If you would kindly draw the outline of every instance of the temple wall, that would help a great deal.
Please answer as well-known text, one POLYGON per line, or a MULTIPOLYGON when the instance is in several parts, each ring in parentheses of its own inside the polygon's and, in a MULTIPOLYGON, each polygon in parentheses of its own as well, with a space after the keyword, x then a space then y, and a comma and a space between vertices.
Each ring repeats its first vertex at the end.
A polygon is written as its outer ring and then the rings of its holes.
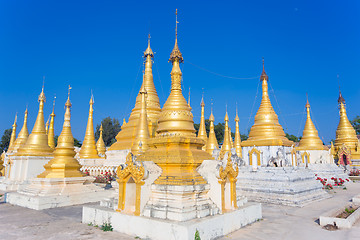
MULTIPOLYGON (((279 164, 286 165, 291 165, 291 147, 281 146, 255 146, 255 150, 256 149, 260 151, 260 158, 261 166, 266 166, 268 165, 270 161, 276 161, 278 165, 279 164)), ((246 165, 250 165, 250 152, 254 147, 254 146, 250 146, 252 147, 242 147, 243 160, 244 160, 246 165)), ((257 163, 255 155, 257 154, 253 153, 253 158, 254 164, 258 164, 257 163)), ((272 163, 269 164, 272 166, 272 163)))

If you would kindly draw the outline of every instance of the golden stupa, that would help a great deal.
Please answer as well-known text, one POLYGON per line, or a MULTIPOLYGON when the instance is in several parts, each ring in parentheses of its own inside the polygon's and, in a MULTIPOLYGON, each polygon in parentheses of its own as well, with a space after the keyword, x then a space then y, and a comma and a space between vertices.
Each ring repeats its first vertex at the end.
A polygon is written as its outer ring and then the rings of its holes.
POLYGON ((236 129, 235 127, 235 134, 234 147, 236 150, 237 155, 240 157, 242 157, 241 139, 241 137, 239 127, 239 122, 240 120, 238 116, 238 112, 236 109, 235 125, 236 129))
POLYGON ((209 118, 210 124, 209 137, 206 146, 206 151, 210 154, 212 155, 213 151, 216 147, 217 150, 219 148, 218 143, 214 129, 214 124, 215 118, 214 120, 213 111, 211 107, 211 113, 209 118))
MULTIPOLYGON (((145 69, 142 86, 140 89, 145 88, 147 92, 146 104, 148 124, 150 135, 152 138, 155 134, 155 130, 157 126, 157 123, 161 109, 160 107, 159 98, 157 94, 153 80, 152 67, 154 54, 150 46, 150 36, 149 34, 148 47, 144 53, 145 63, 145 69)), ((137 96, 135 106, 132 111, 127 123, 126 123, 125 119, 120 131, 116 137, 116 142, 110 146, 109 150, 118 150, 131 149, 135 139, 137 133, 136 128, 140 117, 141 105, 141 96, 140 91, 137 96)))
POLYGON ((226 110, 226 114, 224 119, 225 123, 224 136, 223 143, 221 149, 221 156, 224 156, 225 153, 231 151, 231 132, 229 132, 229 123, 228 125, 229 119, 228 114, 226 110))
MULTIPOLYGON (((205 143, 206 143, 208 139, 206 131, 205 123, 204 110, 205 106, 204 101, 202 96, 201 107, 201 118, 198 133, 197 137, 205 141, 205 143)), ((206 150, 206 145, 204 145, 203 150, 206 150)))
POLYGON ((54 137, 55 139, 54 120, 55 116, 56 116, 54 112, 55 104, 55 100, 54 98, 53 105, 53 109, 51 114, 50 115, 50 124, 47 132, 48 136, 48 144, 53 150, 55 147, 55 141, 54 137))
MULTIPOLYGON (((359 145, 359 141, 356 134, 355 130, 351 124, 347 116, 346 109, 345 100, 342 96, 342 95, 340 90, 338 99, 340 119, 336 132, 336 137, 334 146, 335 148, 335 153, 337 153, 340 148, 344 145, 350 148, 351 152, 351 159, 360 159, 360 153, 358 149, 359 145)), ((336 157, 338 156, 333 156, 336 157)))
POLYGON ((262 82, 262 99, 261 104, 256 114, 254 124, 251 129, 247 140, 242 142, 242 147, 253 146, 291 146, 295 143, 286 138, 284 131, 282 127, 279 123, 278 118, 272 106, 269 98, 268 89, 268 77, 265 71, 264 66, 264 60, 263 63, 263 70, 260 79, 262 82))
POLYGON ((99 138, 96 144, 96 148, 99 155, 105 155, 106 149, 106 148, 103 138, 103 127, 101 123, 100 129, 99 132, 100 130, 99 138))
POLYGON ((19 133, 18 136, 15 141, 12 147, 13 152, 14 151, 18 150, 21 146, 25 144, 28 138, 29 134, 27 126, 28 111, 26 108, 24 116, 24 120, 22 128, 19 133))
POLYGON ((213 158, 201 148, 205 145, 205 141, 196 137, 195 132, 193 118, 190 108, 182 93, 181 83, 182 81, 182 73, 180 69, 180 64, 184 61, 178 46, 177 37, 177 23, 176 26, 176 34, 175 45, 169 59, 172 63, 171 80, 171 92, 161 111, 158 123, 157 134, 155 137, 148 140, 148 150, 138 156, 138 160, 143 161, 152 161, 161 167, 163 171, 161 175, 155 182, 155 184, 168 185, 188 185, 205 184, 206 182, 200 174, 195 170, 204 160, 213 158))
POLYGON ((140 90, 141 98, 141 109, 136 131, 137 131, 133 145, 131 149, 131 152, 135 155, 139 154, 148 149, 147 142, 150 137, 150 136, 147 117, 146 100, 146 95, 147 93, 145 88, 143 84, 140 90))
POLYGON ((83 143, 79 152, 79 158, 84 159, 88 159, 99 158, 98 151, 97 153, 96 146, 94 133, 93 120, 93 108, 94 100, 92 95, 89 104, 90 105, 89 110, 88 120, 84 139, 83 143))
POLYGON ((315 125, 314 125, 310 115, 310 105, 308 99, 306 105, 307 117, 302 137, 296 150, 327 150, 329 149, 325 146, 324 146, 322 141, 321 140, 318 135, 318 131, 316 130, 315 125))
POLYGON ((12 126, 12 131, 9 144, 8 148, 8 152, 12 152, 14 150, 13 148, 16 138, 16 133, 17 123, 16 125, 17 119, 17 115, 16 113, 14 122, 12 126))
POLYGON ((44 118, 44 114, 43 110, 46 99, 44 92, 44 88, 42 88, 42 91, 38 98, 39 104, 39 109, 35 124, 32 131, 27 140, 25 144, 21 146, 16 154, 22 156, 47 156, 52 155, 53 149, 49 147, 48 142, 48 137, 46 133, 44 118))
POLYGON ((81 165, 78 162, 74 157, 76 153, 74 149, 74 139, 71 130, 71 122, 70 124, 71 114, 70 109, 72 105, 70 101, 70 85, 69 87, 68 98, 65 104, 66 110, 65 108, 64 122, 62 131, 58 139, 57 145, 54 151, 54 158, 44 165, 45 171, 36 177, 41 178, 59 178, 80 177, 84 177, 80 170, 81 165))

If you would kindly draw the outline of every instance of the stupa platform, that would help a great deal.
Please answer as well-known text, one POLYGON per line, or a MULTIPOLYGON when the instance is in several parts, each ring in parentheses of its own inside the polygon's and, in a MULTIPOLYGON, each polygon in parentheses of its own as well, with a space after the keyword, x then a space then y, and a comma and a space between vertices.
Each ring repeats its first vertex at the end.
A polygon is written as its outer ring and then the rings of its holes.
POLYGON ((45 209, 76 205, 81 204, 95 202, 99 201, 104 198, 115 194, 115 190, 106 190, 91 183, 92 182, 91 178, 85 177, 75 177, 73 178, 37 178, 30 180, 29 184, 23 185, 19 188, 18 192, 7 193, 6 202, 12 204, 37 210, 41 210, 45 209))
POLYGON ((324 178, 328 179, 328 183, 330 181, 332 177, 337 178, 341 178, 344 180, 349 178, 349 175, 345 172, 345 168, 341 166, 339 166, 335 164, 310 164, 309 163, 308 168, 316 174, 316 177, 324 178))
POLYGON ((260 167, 254 172, 252 166, 240 167, 238 176, 237 189, 240 195, 246 196, 249 200, 264 203, 268 203, 302 207, 311 202, 328 198, 331 196, 322 189, 322 184, 316 180, 313 172, 308 169, 292 167, 260 167))
POLYGON ((115 230, 135 237, 148 238, 155 240, 181 240, 194 239, 196 229, 199 232, 202 240, 213 239, 225 235, 254 222, 262 218, 261 204, 257 203, 248 203, 236 210, 230 211, 223 214, 180 222, 179 221, 163 220, 154 218, 139 216, 129 215, 112 210, 112 209, 100 206, 84 206, 83 209, 82 222, 84 223, 96 225, 101 225, 105 223, 110 223, 115 230))

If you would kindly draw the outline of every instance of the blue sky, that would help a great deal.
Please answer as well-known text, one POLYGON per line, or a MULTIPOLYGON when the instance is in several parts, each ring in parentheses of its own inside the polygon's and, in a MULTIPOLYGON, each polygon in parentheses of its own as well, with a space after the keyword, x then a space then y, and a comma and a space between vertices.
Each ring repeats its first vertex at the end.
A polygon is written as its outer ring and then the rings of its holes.
MULTIPOLYGON (((72 124, 74 136, 82 141, 86 126, 91 89, 95 98, 95 125, 108 116, 127 119, 134 105, 136 95, 141 84, 142 54, 147 45, 147 36, 150 31, 152 50, 156 52, 153 72, 155 83, 162 106, 169 94, 171 64, 167 61, 174 44, 175 8, 179 10, 179 46, 184 58, 182 67, 184 94, 186 99, 191 86, 191 101, 195 123, 200 121, 200 102, 203 88, 207 117, 210 113, 210 103, 213 98, 215 121, 223 121, 227 103, 230 119, 235 117, 236 101, 238 105, 241 133, 247 133, 261 100, 261 88, 257 89, 262 68, 260 59, 265 58, 265 65, 273 91, 270 95, 273 105, 286 132, 300 136, 305 122, 304 110, 307 91, 312 109, 312 116, 321 137, 326 143, 334 137, 339 118, 337 106, 338 88, 338 73, 344 98, 347 102, 348 115, 350 119, 360 114, 360 89, 357 82, 360 63, 359 1, 173 1, 52 1, 0 0, 0 77, 1 81, 0 96, 0 134, 12 125, 15 113, 19 114, 18 125, 20 129, 26 104, 29 108, 29 130, 33 127, 38 108, 37 97, 41 90, 43 76, 45 76, 45 93, 48 100, 45 107, 45 119, 51 113, 53 97, 56 93, 56 135, 61 133, 68 84, 72 85, 72 124)), ((232 130, 235 123, 231 122, 232 130)))

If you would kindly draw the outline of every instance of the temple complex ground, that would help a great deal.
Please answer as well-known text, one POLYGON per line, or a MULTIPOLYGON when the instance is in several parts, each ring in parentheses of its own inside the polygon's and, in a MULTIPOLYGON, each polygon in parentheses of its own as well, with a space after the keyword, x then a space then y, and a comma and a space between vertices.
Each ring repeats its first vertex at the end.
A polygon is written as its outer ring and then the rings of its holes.
MULTIPOLYGON (((349 202, 352 197, 360 193, 360 183, 348 184, 347 190, 337 189, 331 192, 332 198, 312 203, 302 208, 267 204, 263 204, 263 220, 245 227, 219 239, 242 239, 247 240, 290 239, 295 240, 299 239, 316 240, 324 239, 329 240, 345 240, 360 239, 360 221, 356 222, 351 229, 330 231, 323 228, 318 224, 318 219, 320 215, 334 208, 337 208, 349 202)), ((0 239, 8 240, 33 239, 54 239, 58 240, 89 239, 135 239, 135 237, 129 236, 116 232, 104 232, 98 228, 81 223, 81 214, 83 205, 38 211, 11 205, 3 202, 0 205, 0 220, 1 224, 0 233, 0 239)))

